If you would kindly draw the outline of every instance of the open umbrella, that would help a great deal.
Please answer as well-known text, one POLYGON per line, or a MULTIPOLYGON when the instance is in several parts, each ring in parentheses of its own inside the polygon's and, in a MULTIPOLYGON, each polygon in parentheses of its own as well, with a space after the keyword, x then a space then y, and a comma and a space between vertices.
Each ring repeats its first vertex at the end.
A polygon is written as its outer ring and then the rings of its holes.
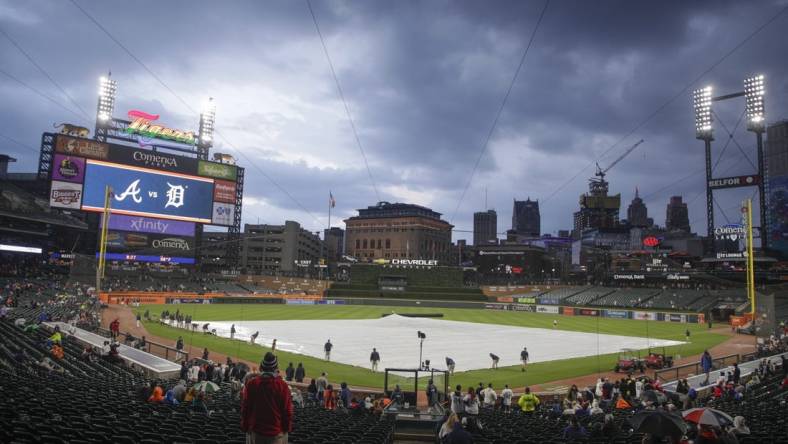
POLYGON ((683 412, 683 417, 686 421, 698 424, 713 426, 718 427, 722 427, 733 424, 733 418, 729 415, 719 410, 711 408, 693 408, 683 412))
POLYGON ((201 391, 205 393, 213 393, 219 391, 220 389, 219 385, 209 381, 200 381, 192 387, 197 391, 201 391))
POLYGON ((640 433, 647 433, 656 436, 681 436, 685 434, 687 430, 687 426, 682 417, 675 413, 671 413, 660 410, 643 410, 633 415, 629 420, 635 432, 640 433))

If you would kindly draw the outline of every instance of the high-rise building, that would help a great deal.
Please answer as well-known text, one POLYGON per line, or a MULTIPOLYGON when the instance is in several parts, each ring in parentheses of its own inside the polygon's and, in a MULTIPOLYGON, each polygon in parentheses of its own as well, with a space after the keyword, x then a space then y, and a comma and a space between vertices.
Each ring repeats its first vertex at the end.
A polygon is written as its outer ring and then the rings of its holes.
POLYGON ((681 196, 672 196, 667 206, 666 215, 666 221, 665 223, 667 231, 679 231, 690 232, 690 227, 688 215, 688 209, 687 204, 683 202, 681 196))
POLYGON ((639 190, 636 188, 635 196, 627 210, 627 221, 630 226, 637 227, 650 227, 654 221, 648 218, 648 211, 646 206, 643 201, 639 196, 639 190))
POLYGON ((512 230, 518 235, 522 236, 539 237, 541 233, 541 221, 538 200, 532 202, 529 197, 526 201, 520 201, 514 200, 512 219, 512 230))
POLYGON ((329 229, 324 229, 324 238, 325 258, 330 262, 334 262, 339 261, 344 253, 344 243, 345 231, 338 227, 332 227, 329 229))
POLYGON ((249 273, 292 272, 317 265, 322 252, 323 246, 317 234, 311 232, 301 227, 299 223, 294 221, 286 221, 284 225, 248 224, 244 225, 242 257, 242 263, 249 273))
POLYGON ((489 210, 487 211, 474 213, 473 236, 473 245, 487 245, 497 243, 497 214, 495 210, 489 210))
POLYGON ((451 237, 453 225, 441 219, 441 214, 423 206, 401 203, 378 202, 378 204, 358 211, 359 215, 346 219, 346 253, 362 261, 372 261, 376 259, 434 259, 445 263, 451 260, 451 237))
POLYGON ((767 138, 765 155, 768 205, 768 223, 769 247, 773 250, 779 251, 783 259, 788 258, 788 241, 782 233, 788 232, 788 119, 767 126, 766 134, 767 138))

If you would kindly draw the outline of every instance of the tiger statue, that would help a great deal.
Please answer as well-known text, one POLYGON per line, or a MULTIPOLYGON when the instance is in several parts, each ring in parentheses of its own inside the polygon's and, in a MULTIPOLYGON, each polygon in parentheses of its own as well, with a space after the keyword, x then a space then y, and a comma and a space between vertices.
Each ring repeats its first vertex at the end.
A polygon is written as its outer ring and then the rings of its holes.
POLYGON ((60 134, 68 135, 83 138, 87 138, 90 132, 88 128, 67 123, 62 123, 53 125, 54 128, 60 128, 60 134))

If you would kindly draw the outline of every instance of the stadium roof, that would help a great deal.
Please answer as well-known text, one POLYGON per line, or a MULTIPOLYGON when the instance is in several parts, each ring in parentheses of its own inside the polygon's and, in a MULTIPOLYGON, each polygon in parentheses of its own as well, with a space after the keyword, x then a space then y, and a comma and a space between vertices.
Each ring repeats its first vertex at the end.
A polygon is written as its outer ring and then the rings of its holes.
POLYGON ((52 210, 46 200, 36 196, 4 180, 0 180, 0 216, 77 229, 85 230, 89 228, 86 223, 74 217, 52 210))

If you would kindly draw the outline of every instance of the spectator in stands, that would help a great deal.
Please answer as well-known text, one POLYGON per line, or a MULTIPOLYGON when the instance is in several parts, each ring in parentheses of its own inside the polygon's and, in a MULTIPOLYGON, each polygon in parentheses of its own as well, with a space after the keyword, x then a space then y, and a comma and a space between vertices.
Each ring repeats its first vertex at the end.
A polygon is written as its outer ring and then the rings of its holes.
POLYGON ((482 393, 483 389, 484 391, 484 386, 482 382, 479 382, 476 389, 475 390, 476 396, 481 399, 482 393))
POLYGON ((372 371, 375 372, 377 371, 379 362, 380 360, 380 356, 375 347, 374 349, 374 346, 370 356, 371 368, 372 371))
POLYGON ((334 392, 332 384, 328 384, 323 392, 322 401, 322 406, 328 410, 334 410, 336 407, 336 395, 334 392))
POLYGON ((428 402, 429 411, 432 412, 436 405, 439 403, 438 398, 438 390, 432 379, 430 379, 427 386, 426 391, 426 395, 428 402))
POLYGON ((186 382, 184 379, 180 379, 178 383, 172 388, 173 396, 177 401, 182 402, 185 398, 187 391, 186 386, 186 382))
POLYGON ((141 315, 138 311, 136 314, 136 327, 139 328, 140 328, 141 315))
POLYGON ((108 359, 109 361, 114 363, 118 363, 122 362, 119 351, 119 343, 117 342, 112 342, 109 346, 109 350, 108 359))
POLYGON ((292 362, 291 361, 285 371, 285 381, 289 382, 293 381, 294 376, 295 372, 295 369, 292 362))
POLYGON ((180 401, 178 400, 173 389, 168 389, 165 395, 164 400, 163 402, 167 404, 172 406, 176 406, 179 405, 180 401))
POLYGON ((479 430, 478 424, 479 404, 479 398, 473 388, 469 386, 467 394, 463 397, 464 411, 468 428, 472 430, 479 430))
POLYGON ((175 349, 176 347, 176 357, 175 359, 176 361, 181 359, 182 353, 184 347, 184 343, 183 338, 179 336, 176 342, 175 349))
POLYGON ((147 337, 143 336, 142 337, 137 344, 136 348, 141 350, 145 350, 146 346, 147 348, 147 343, 146 338, 147 337))
POLYGON ((350 408, 351 404, 351 393, 346 382, 341 382, 340 387, 340 391, 339 398, 342 404, 341 405, 345 408, 350 408))
POLYGON ((686 395, 689 391, 689 385, 686 379, 680 379, 677 383, 676 389, 676 393, 682 394, 686 395))
POLYGON ((498 367, 499 357, 493 353, 490 353, 489 355, 491 359, 492 363, 491 365, 491 369, 497 369, 498 367))
POLYGON ((404 401, 404 395, 402 391, 400 386, 397 384, 392 392, 390 398, 392 403, 397 409, 402 408, 404 401))
POLYGON ((325 344, 324 343, 325 360, 330 361, 330 356, 333 345, 330 340, 329 338, 325 344))
POLYGON ((119 334, 119 319, 117 318, 111 322, 110 324, 110 328, 111 338, 116 341, 119 334))
POLYGON ((324 393, 328 385, 327 374, 324 372, 322 372, 320 377, 318 377, 316 383, 318 400, 322 401, 324 393))
POLYGON ((495 406, 497 399, 497 394, 493 388, 492 383, 489 383, 487 389, 486 387, 482 392, 483 407, 493 410, 495 406))
POLYGON ((733 422, 733 426, 731 430, 733 434, 738 436, 743 435, 750 435, 750 430, 746 423, 744 416, 735 416, 733 422))
POLYGON ((51 349, 51 354, 54 359, 59 361, 63 359, 64 357, 64 352, 62 347, 61 347, 59 342, 53 345, 51 349))
POLYGON ((61 331, 59 327, 60 326, 55 326, 53 333, 48 339, 47 345, 50 346, 53 344, 62 342, 62 338, 61 331))
POLYGON ((188 379, 189 373, 189 366, 188 366, 186 361, 181 361, 181 366, 179 378, 182 380, 184 380, 188 379))
POLYGON ((305 369, 302 364, 303 363, 299 362, 295 372, 295 381, 299 383, 302 383, 305 376, 305 369))
POLYGON ((206 361, 210 360, 209 359, 209 351, 206 346, 206 348, 204 348, 202 355, 202 359, 206 361))
POLYGON ((732 376, 731 377, 734 384, 734 385, 738 385, 741 377, 741 371, 739 367, 738 368, 738 363, 734 363, 733 368, 732 376))
POLYGON ((307 388, 308 399, 310 403, 314 403, 318 401, 319 397, 318 396, 318 390, 315 379, 312 379, 309 384, 307 388))
POLYGON ((445 361, 447 366, 447 370, 448 370, 451 376, 454 376, 455 362, 452 358, 446 356, 445 361))
POLYGON ((524 347, 520 354, 520 359, 522 363, 522 372, 526 372, 526 367, 529 360, 529 354, 527 350, 527 347, 524 347))
POLYGON ((501 393, 501 408, 505 413, 510 414, 513 395, 513 391, 509 387, 507 383, 501 393))
POLYGON ((151 394, 149 398, 148 397, 148 402, 157 403, 161 403, 164 399, 164 395, 162 387, 154 382, 151 382, 151 394))
POLYGON ((462 415, 465 409, 464 408, 462 390, 462 385, 457 385, 454 392, 451 394, 450 399, 451 400, 450 407, 450 411, 458 415, 462 415))
POLYGON ((460 423, 458 415, 455 413, 451 413, 441 427, 438 434, 438 438, 443 442, 448 440, 447 436, 454 430, 455 425, 460 423))
POLYGON ((289 387, 281 378, 275 375, 278 365, 278 360, 273 353, 267 352, 263 360, 262 374, 255 376, 246 383, 246 393, 241 404, 241 429, 247 433, 247 444, 286 444, 288 440, 288 435, 292 430, 293 407, 289 387))
POLYGON ((611 439, 615 437, 619 434, 620 430, 615 421, 615 417, 611 414, 606 414, 604 417, 604 421, 600 429, 599 435, 604 438, 611 439))
POLYGON ((713 361, 711 356, 707 349, 705 350, 701 358, 700 364, 702 369, 706 376, 705 380, 704 385, 708 384, 709 378, 709 374, 713 367, 713 361))
POLYGON ((518 400, 518 404, 523 412, 527 414, 532 414, 536 409, 540 403, 539 399, 536 395, 532 394, 529 387, 525 387, 525 392, 518 400))
POLYGON ((199 365, 198 365, 196 360, 193 360, 192 364, 189 370, 189 380, 192 382, 197 382, 199 379, 199 375, 201 370, 199 365))
POLYGON ((259 334, 259 331, 256 331, 255 333, 250 336, 250 342, 253 346, 254 345, 257 338, 259 334))
POLYGON ((565 440, 569 441, 582 440, 587 437, 587 432, 585 428, 580 425, 576 417, 572 416, 569 424, 563 431, 562 435, 565 440))

